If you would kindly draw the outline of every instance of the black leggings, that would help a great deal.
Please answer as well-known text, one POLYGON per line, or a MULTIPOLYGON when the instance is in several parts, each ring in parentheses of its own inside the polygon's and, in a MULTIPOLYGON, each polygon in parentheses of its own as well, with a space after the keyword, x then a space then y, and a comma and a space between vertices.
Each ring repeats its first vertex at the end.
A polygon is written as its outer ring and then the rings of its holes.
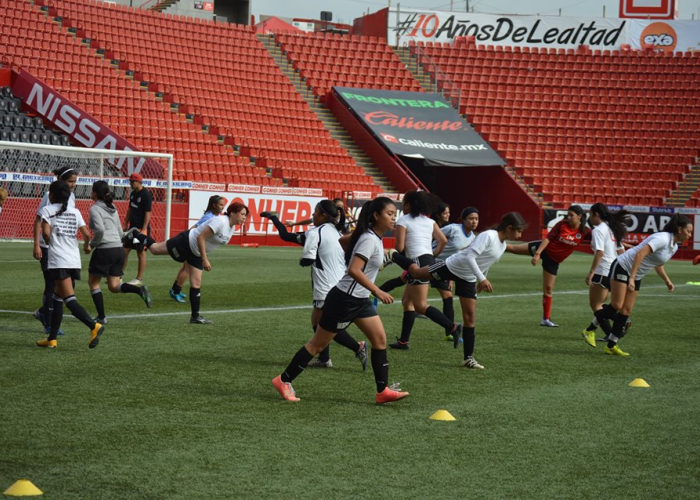
POLYGON ((305 233, 290 233, 287 229, 285 225, 275 216, 268 217, 273 223, 279 234, 279 237, 284 241, 298 244, 303 246, 305 242, 305 233))

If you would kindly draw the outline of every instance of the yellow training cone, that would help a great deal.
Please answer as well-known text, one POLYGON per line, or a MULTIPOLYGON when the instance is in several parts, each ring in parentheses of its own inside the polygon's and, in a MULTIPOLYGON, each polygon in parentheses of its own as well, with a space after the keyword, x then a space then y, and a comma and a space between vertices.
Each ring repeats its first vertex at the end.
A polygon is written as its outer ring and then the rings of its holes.
POLYGON ((456 419, 446 410, 441 409, 436 412, 429 417, 429 418, 433 420, 444 421, 455 421, 456 419))
POLYGON ((628 385, 631 387, 649 388, 650 386, 644 379, 640 378, 636 378, 628 385))
POLYGON ((4 491, 4 495, 13 496, 36 496, 43 495, 43 492, 38 488, 30 481, 25 479, 21 479, 17 481, 6 490, 4 491))

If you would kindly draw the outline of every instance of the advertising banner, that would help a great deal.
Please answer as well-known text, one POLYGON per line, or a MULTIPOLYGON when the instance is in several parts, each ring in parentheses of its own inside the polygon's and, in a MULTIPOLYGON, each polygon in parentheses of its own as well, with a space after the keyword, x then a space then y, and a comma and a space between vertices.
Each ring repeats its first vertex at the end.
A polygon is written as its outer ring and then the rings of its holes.
POLYGON ((632 48, 637 50, 642 49, 645 44, 653 45, 657 49, 669 52, 680 51, 700 51, 700 21, 665 21, 643 20, 633 20, 629 22, 629 42, 632 48))
POLYGON ((403 9, 392 8, 390 12, 387 39, 392 43, 404 45, 411 41, 442 42, 452 42, 455 37, 475 36, 477 44, 492 45, 567 48, 575 48, 583 44, 587 45, 592 49, 615 49, 627 42, 627 25, 629 21, 622 19, 565 17, 513 16, 403 9))
MULTIPOLYGON (((240 202, 247 206, 249 210, 245 230, 248 235, 278 234, 276 230, 268 220, 260 217, 260 213, 266 211, 279 212, 279 219, 284 222, 288 220, 297 221, 310 219, 316 204, 324 198, 320 197, 298 196, 291 196, 272 194, 217 191, 219 192, 191 190, 190 194, 188 227, 192 226, 203 214, 207 206, 210 196, 219 195, 227 200, 226 206, 234 202, 240 202)), ((294 226, 294 232, 305 231, 311 226, 294 226)))
POLYGON ((339 98, 358 117, 386 148, 396 155, 422 159, 429 165, 448 166, 499 166, 505 163, 489 145, 459 114, 439 93, 428 93, 392 91, 333 87, 339 98))

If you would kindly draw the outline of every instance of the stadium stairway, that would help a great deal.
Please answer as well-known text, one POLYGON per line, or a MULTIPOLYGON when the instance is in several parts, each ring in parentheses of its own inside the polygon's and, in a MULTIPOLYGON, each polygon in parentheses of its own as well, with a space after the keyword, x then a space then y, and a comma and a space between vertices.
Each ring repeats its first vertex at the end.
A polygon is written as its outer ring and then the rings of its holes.
MULTIPOLYGON (((696 164, 691 167, 691 171, 686 176, 684 180, 679 184, 677 189, 673 191, 671 195, 667 200, 667 204, 672 207, 684 207, 688 205, 690 201, 694 198, 700 188, 700 165, 696 164)), ((691 206, 695 206, 694 202, 691 206)))
POLYGON ((393 192, 394 188, 388 180, 356 143, 352 140, 347 132, 340 124, 332 113, 322 105, 302 79, 289 60, 282 52, 280 48, 276 43, 274 35, 259 34, 258 37, 270 54, 283 73, 289 80, 330 133, 351 156, 357 165, 363 169, 384 192, 393 192))
POLYGON ((163 13, 164 12, 171 7, 176 4, 179 3, 179 0, 161 0, 163 1, 158 1, 156 4, 151 7, 149 7, 149 11, 150 10, 163 13))
POLYGON ((425 72, 423 68, 419 63, 417 59, 411 56, 410 51, 408 47, 392 47, 394 51, 406 68, 419 83, 425 92, 438 92, 437 87, 431 80, 430 76, 425 72))

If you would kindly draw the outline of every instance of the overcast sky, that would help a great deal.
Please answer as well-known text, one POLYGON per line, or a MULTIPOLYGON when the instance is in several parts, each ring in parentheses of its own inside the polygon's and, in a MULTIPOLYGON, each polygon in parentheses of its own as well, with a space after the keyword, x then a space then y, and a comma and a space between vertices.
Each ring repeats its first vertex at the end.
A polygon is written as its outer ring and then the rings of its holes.
MULTIPOLYGON (((333 12, 333 21, 351 24, 354 19, 365 14, 368 10, 373 13, 387 6, 389 2, 376 0, 304 0, 298 1, 290 0, 251 0, 253 14, 258 21, 261 15, 274 15, 282 17, 312 18, 319 19, 321 10, 333 12)), ((474 7, 474 12, 483 13, 496 13, 558 15, 560 7, 564 16, 602 17, 604 5, 606 8, 606 17, 617 17, 619 10, 619 0, 531 0, 527 2, 520 2, 513 0, 469 0, 470 7, 474 7)), ((432 10, 450 10, 450 0, 401 0, 400 4, 402 8, 414 8, 432 10)), ((679 4, 679 19, 690 19, 694 13, 696 20, 700 18, 700 0, 677 0, 679 4)), ((454 9, 462 12, 466 10, 466 0, 453 0, 454 9)), ((391 5, 395 6, 397 2, 393 0, 391 5)))

